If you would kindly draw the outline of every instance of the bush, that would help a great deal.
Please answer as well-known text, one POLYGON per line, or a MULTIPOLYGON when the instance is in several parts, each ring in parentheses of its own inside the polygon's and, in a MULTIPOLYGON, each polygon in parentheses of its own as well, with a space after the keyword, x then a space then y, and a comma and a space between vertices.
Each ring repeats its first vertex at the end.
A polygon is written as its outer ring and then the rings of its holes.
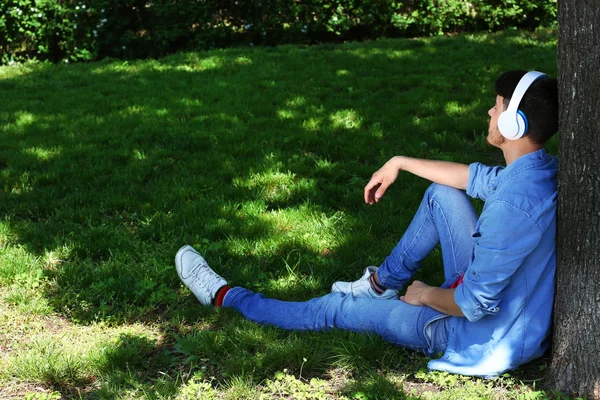
POLYGON ((386 36, 395 37, 402 36, 435 35, 456 32, 503 29, 508 27, 535 28, 541 24, 556 25, 556 0, 410 0, 406 1, 388 0, 193 0, 78 0, 5 0, 0 6, 0 51, 2 64, 30 59, 58 61, 80 61, 107 57, 130 58, 157 57, 181 50, 247 45, 274 45, 288 43, 313 43, 365 39, 386 36))
POLYGON ((492 31, 511 27, 532 29, 542 25, 555 26, 557 19, 557 1, 486 0, 474 0, 470 1, 454 0, 419 0, 408 3, 392 16, 392 23, 400 32, 410 35, 440 35, 446 33, 469 31, 492 31))
POLYGON ((92 27, 96 21, 98 12, 82 3, 68 2, 53 0, 5 0, 0 6, 0 46, 1 62, 21 61, 30 58, 55 61, 68 60, 76 61, 94 59, 96 55, 93 48, 94 39, 92 27))

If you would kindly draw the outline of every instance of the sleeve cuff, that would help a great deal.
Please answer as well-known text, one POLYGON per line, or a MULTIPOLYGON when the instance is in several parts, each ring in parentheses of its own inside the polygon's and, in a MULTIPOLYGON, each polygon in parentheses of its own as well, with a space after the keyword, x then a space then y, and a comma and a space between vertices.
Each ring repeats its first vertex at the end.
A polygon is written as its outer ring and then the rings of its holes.
POLYGON ((457 287, 454 293, 454 300, 465 316, 470 322, 475 322, 482 318, 485 315, 494 314, 499 311, 499 307, 493 307, 485 310, 468 289, 464 282, 457 287))
POLYGON ((466 190, 467 195, 474 198, 477 197, 477 193, 478 193, 476 185, 476 177, 478 169, 481 164, 482 163, 476 162, 471 164, 470 163, 468 170, 468 182, 466 190))

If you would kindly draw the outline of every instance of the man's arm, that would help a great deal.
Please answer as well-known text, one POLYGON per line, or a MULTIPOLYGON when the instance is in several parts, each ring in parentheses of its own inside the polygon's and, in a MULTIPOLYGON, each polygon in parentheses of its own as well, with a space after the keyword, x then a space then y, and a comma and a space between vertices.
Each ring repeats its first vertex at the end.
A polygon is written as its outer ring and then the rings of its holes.
POLYGON ((444 161, 420 159, 401 156, 396 156, 391 159, 377 171, 373 175, 369 182, 364 189, 364 198, 366 203, 371 204, 378 202, 388 188, 397 178, 400 171, 406 171, 430 181, 463 190, 467 188, 469 173, 469 166, 464 164, 444 161))
POLYGON ((415 281, 408 287, 405 295, 400 297, 400 300, 404 301, 409 304, 417 306, 428 306, 436 310, 449 315, 464 317, 464 315, 462 311, 455 301, 454 296, 455 289, 447 289, 430 286, 420 281, 415 281))

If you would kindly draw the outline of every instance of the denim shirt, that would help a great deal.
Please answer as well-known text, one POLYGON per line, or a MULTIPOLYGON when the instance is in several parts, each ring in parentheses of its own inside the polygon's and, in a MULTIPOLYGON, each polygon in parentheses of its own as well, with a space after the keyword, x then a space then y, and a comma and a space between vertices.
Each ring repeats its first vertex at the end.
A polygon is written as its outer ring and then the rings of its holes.
POLYGON ((542 149, 519 158, 506 167, 490 167, 477 163, 469 165, 468 195, 486 201, 473 236, 473 250, 469 267, 465 273, 463 283, 456 288, 453 298, 466 317, 451 317, 447 348, 442 358, 428 362, 428 368, 454 373, 488 377, 495 376, 543 355, 549 344, 556 260, 556 248, 555 244, 557 199, 557 159, 542 149))

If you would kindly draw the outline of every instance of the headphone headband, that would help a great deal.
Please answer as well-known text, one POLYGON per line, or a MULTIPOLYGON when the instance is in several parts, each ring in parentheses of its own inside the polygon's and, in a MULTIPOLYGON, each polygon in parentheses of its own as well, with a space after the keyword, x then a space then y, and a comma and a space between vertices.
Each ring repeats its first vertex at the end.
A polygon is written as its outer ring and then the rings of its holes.
POLYGON ((521 101, 529 87, 533 84, 534 81, 543 77, 546 77, 546 74, 538 71, 529 71, 521 78, 511 97, 511 99, 507 108, 506 111, 516 112, 521 101))

